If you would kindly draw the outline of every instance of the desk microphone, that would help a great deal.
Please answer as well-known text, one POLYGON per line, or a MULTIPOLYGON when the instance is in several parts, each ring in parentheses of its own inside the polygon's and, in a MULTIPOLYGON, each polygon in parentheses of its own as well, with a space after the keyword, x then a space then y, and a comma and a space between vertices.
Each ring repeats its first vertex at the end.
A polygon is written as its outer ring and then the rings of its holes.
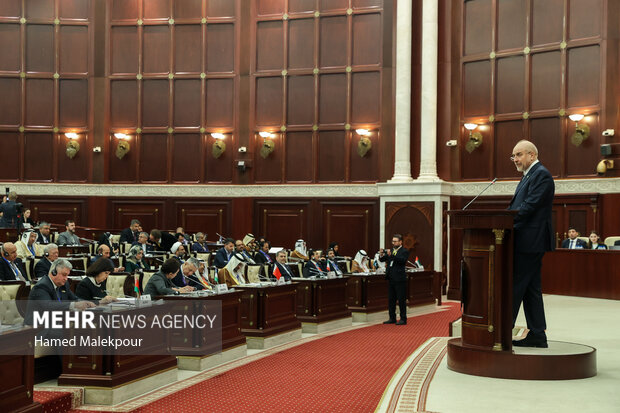
POLYGON ((477 195, 466 205, 461 209, 463 210, 467 209, 469 206, 471 204, 491 186, 496 182, 498 178, 496 177, 477 195))
POLYGON ((419 266, 415 263, 408 260, 407 259, 407 263, 412 265, 414 269, 415 268, 419 268, 419 266))

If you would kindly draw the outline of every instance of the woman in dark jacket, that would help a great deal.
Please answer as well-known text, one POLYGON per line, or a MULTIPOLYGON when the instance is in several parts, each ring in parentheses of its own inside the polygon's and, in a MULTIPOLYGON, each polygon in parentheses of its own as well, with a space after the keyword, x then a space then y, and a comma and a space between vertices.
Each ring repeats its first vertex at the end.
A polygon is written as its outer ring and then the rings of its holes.
POLYGON ((101 304, 105 304, 117 300, 113 297, 108 295, 105 289, 105 282, 110 273, 114 271, 114 264, 110 259, 101 257, 88 267, 86 271, 86 277, 78 285, 76 289, 76 294, 78 298, 95 302, 101 304))

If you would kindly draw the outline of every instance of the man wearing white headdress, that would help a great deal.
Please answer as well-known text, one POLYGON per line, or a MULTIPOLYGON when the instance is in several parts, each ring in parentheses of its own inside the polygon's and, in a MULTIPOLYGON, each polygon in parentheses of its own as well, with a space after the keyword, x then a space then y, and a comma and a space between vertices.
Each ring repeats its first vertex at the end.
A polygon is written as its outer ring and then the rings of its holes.
MULTIPOLYGON (((186 261, 183 259, 185 255, 185 247, 182 243, 177 241, 171 246, 170 252, 174 255, 170 258, 174 258, 178 260, 181 265, 186 261)), ((178 287, 183 287, 188 285, 183 274, 182 270, 172 279, 172 283, 178 287)))
POLYGON ((20 240, 15 243, 17 250, 17 254, 18 258, 24 260, 28 257, 33 258, 36 256, 43 256, 43 248, 36 242, 38 235, 35 231, 25 231, 22 235, 20 240))
POLYGON ((306 242, 302 239, 298 239, 300 240, 297 240, 295 245, 295 249, 290 255, 291 258, 296 258, 305 260, 309 260, 308 254, 306 246, 306 242))
POLYGON ((231 257, 226 266, 218 271, 218 279, 220 284, 226 283, 229 288, 232 287, 245 284, 246 282, 244 275, 246 262, 245 263, 244 257, 237 253, 233 253, 231 257))
POLYGON ((367 254, 365 250, 359 250, 356 255, 352 262, 351 267, 351 273, 367 273, 372 271, 373 269, 372 263, 370 262, 367 254))

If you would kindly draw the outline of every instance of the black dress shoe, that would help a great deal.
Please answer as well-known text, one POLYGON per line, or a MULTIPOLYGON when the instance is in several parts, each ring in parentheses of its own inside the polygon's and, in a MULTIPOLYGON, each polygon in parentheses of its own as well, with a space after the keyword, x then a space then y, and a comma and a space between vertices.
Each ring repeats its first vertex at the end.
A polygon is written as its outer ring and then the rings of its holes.
POLYGON ((384 321, 383 324, 396 324, 396 320, 395 320, 389 319, 391 320, 384 321))
POLYGON ((544 333, 541 335, 536 335, 529 333, 524 339, 520 340, 513 340, 511 345, 518 347, 529 347, 544 348, 548 348, 548 345, 546 336, 544 333))
POLYGON ((403 319, 399 320, 400 321, 396 322, 396 325, 406 325, 407 323, 407 321, 405 320, 401 320, 403 319))

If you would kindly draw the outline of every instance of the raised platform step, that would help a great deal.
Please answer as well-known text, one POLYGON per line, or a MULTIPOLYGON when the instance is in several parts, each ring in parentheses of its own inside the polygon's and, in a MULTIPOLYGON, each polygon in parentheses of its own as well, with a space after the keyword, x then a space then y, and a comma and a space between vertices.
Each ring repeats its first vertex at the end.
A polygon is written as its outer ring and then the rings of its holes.
POLYGON ((33 400, 41 404, 43 409, 42 413, 60 413, 67 412, 82 405, 84 398, 84 393, 82 388, 64 388, 40 386, 34 388, 33 400))

